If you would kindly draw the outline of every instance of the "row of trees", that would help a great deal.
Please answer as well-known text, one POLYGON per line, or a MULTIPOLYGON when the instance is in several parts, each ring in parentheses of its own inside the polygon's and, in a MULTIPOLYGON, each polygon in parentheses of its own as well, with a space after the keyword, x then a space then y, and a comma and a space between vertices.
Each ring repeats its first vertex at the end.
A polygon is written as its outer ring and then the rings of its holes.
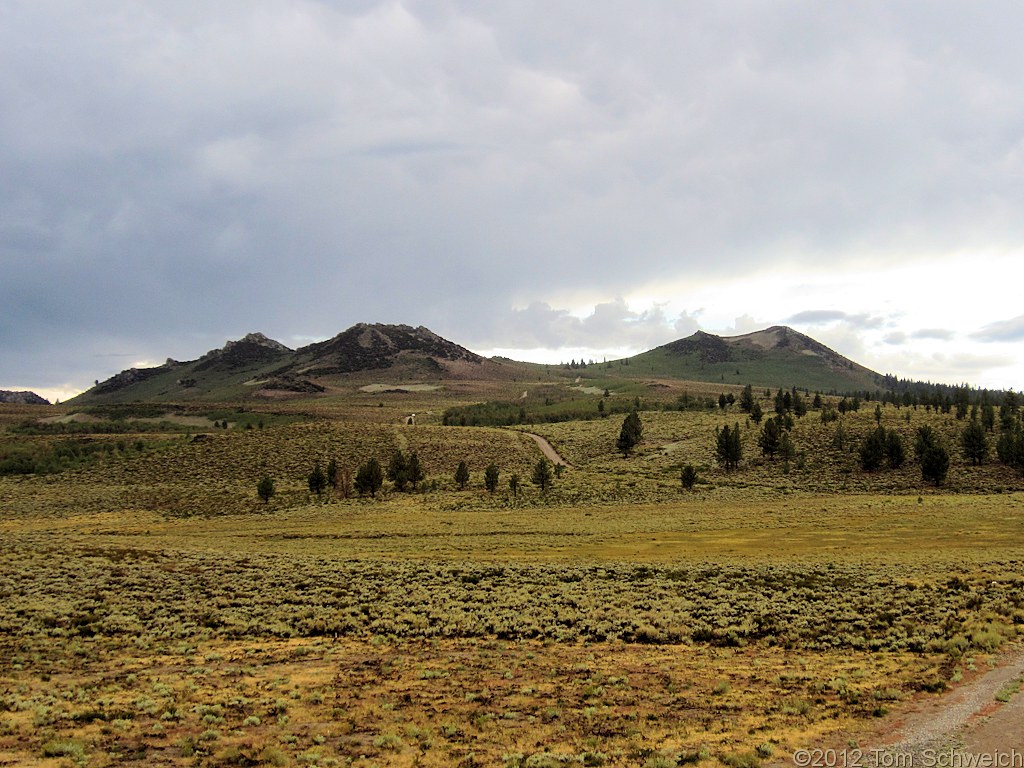
MULTIPOLYGON (((330 487, 344 498, 349 498, 355 493, 373 498, 383 489, 385 478, 391 482, 393 490, 399 492, 415 492, 426 477, 415 451, 407 457, 400 450, 393 453, 386 471, 373 456, 359 467, 353 480, 351 473, 346 469, 341 470, 333 459, 329 462, 325 471, 318 460, 307 478, 307 485, 310 492, 320 496, 330 487)), ((561 474, 562 465, 553 465, 545 458, 541 458, 533 467, 530 481, 544 493, 551 488, 555 477, 561 474)), ((257 496, 267 504, 276 492, 276 483, 270 475, 264 475, 257 484, 257 496)), ((500 469, 492 462, 484 470, 484 487, 490 494, 497 491, 500 479, 500 469)), ((452 478, 459 490, 464 490, 470 482, 470 471, 466 461, 459 461, 452 478)), ((513 497, 517 497, 521 487, 521 477, 513 472, 508 479, 508 487, 513 497)))

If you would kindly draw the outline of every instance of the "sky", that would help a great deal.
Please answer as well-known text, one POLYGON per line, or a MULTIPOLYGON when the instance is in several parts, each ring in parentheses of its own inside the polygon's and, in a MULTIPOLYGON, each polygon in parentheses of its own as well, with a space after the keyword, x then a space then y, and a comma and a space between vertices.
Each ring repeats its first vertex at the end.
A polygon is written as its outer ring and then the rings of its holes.
POLYGON ((476 352, 529 360, 610 359, 652 348, 697 331, 731 335, 786 324, 880 372, 915 379, 1019 390, 1024 386, 1024 51, 1024 5, 1016 2, 647 1, 622 2, 200 0, 1 0, 0 9, 0 386, 63 399, 128 367, 191 359, 255 330, 293 347, 330 337, 358 322, 420 324, 476 352))

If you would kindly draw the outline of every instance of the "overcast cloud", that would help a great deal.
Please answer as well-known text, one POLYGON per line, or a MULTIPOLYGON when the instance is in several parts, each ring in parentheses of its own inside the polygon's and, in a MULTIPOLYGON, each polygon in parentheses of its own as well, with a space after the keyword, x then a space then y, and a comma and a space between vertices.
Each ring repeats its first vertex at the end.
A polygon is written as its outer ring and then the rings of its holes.
POLYGON ((787 321, 870 367, 901 376, 1024 387, 1019 302, 1010 279, 1024 255, 1024 53, 1017 39, 1024 7, 1012 2, 719 3, 266 1, 90 3, 15 0, 0 7, 0 387, 69 393, 135 363, 190 358, 256 329, 292 346, 333 335, 358 321, 421 324, 476 351, 514 350, 536 360, 626 354, 702 329, 725 334, 787 321))

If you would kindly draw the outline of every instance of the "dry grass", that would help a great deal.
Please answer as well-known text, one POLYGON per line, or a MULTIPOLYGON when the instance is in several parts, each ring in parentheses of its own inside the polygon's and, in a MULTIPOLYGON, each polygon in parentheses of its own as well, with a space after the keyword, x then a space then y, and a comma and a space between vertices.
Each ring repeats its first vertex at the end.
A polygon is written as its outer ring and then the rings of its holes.
POLYGON ((3 677, 0 759, 22 765, 427 765, 642 765, 657 758, 709 762, 764 750, 783 755, 841 727, 855 728, 884 704, 890 705, 922 675, 932 674, 931 661, 914 656, 829 653, 800 656, 774 649, 671 648, 617 644, 586 646, 554 643, 453 640, 393 644, 326 640, 228 642, 200 640, 158 653, 126 643, 84 642, 30 660, 21 656, 3 677))
MULTIPOLYGON (((111 454, 73 471, 42 477, 0 477, 0 765, 81 766, 132 765, 753 765, 822 739, 854 734, 876 716, 956 680, 1024 626, 1024 497, 1020 477, 994 463, 972 469, 956 457, 945 489, 922 488, 914 466, 869 475, 831 445, 832 429, 812 413, 793 428, 803 467, 759 460, 747 426, 747 462, 734 474, 717 469, 711 455, 714 427, 740 419, 733 413, 644 412, 645 441, 629 460, 613 452, 621 418, 538 426, 572 464, 545 495, 528 485, 530 470, 540 453, 528 437, 513 431, 372 423, 390 408, 339 396, 339 409, 364 409, 369 417, 217 432, 201 443, 180 436, 154 450, 111 454), (387 493, 379 501, 310 497, 304 481, 315 459, 354 468, 372 454, 384 463, 397 448, 417 452, 428 473, 426 493, 387 493), (279 493, 268 506, 256 500, 255 483, 264 472, 277 478, 279 493), (702 477, 694 493, 680 491, 677 471, 684 462, 696 463, 702 477), (500 492, 482 490, 482 468, 493 461, 502 468, 500 492), (471 461, 471 490, 455 491, 452 473, 462 458, 471 461), (512 471, 529 487, 511 499, 506 483, 512 471)), ((883 423, 910 435, 919 424, 932 424, 952 442, 959 425, 947 415, 887 408, 883 423)), ((846 428, 854 439, 875 425, 869 411, 846 416, 846 428)), ((9 411, 0 425, 17 424, 22 412, 9 411)), ((50 441, 7 434, 2 440, 50 441)))

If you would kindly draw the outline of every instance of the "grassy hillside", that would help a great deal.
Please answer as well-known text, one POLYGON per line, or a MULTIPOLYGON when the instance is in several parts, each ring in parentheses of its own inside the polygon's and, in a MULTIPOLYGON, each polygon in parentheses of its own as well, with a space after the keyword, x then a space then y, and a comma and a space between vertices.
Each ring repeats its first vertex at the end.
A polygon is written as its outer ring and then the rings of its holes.
POLYGON ((785 327, 773 327, 760 332, 734 337, 720 337, 701 332, 628 359, 628 365, 615 368, 620 374, 634 376, 655 376, 733 384, 789 388, 795 386, 815 391, 840 393, 859 391, 873 391, 882 387, 882 378, 876 373, 847 359, 816 341, 785 327))

